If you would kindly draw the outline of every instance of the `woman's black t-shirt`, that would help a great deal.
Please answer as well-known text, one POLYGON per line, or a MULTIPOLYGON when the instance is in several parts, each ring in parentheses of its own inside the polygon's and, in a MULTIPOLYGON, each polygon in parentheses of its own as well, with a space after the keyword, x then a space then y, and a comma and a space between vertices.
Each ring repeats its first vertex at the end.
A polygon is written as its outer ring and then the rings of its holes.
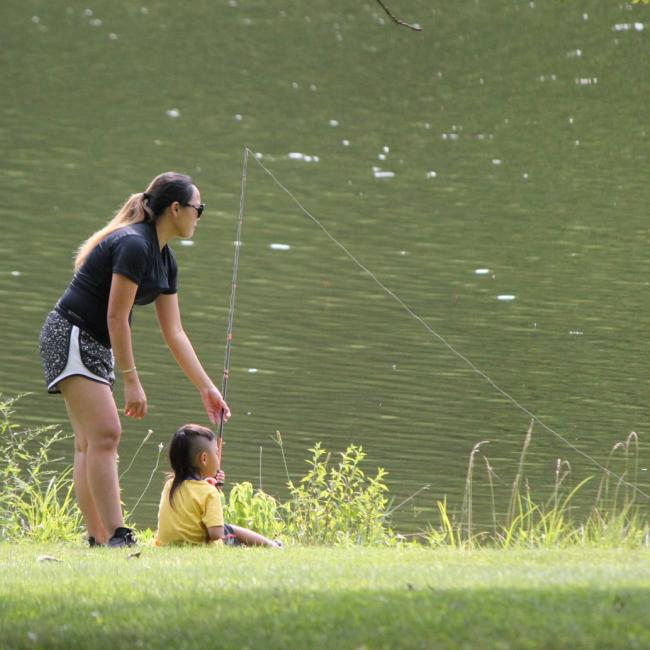
POLYGON ((93 249, 77 272, 55 308, 61 315, 109 348, 110 342, 107 321, 108 303, 113 273, 123 275, 138 285, 134 304, 143 305, 152 302, 161 294, 172 294, 177 292, 177 264, 171 249, 166 245, 160 250, 155 224, 142 222, 120 228, 107 236, 93 249))

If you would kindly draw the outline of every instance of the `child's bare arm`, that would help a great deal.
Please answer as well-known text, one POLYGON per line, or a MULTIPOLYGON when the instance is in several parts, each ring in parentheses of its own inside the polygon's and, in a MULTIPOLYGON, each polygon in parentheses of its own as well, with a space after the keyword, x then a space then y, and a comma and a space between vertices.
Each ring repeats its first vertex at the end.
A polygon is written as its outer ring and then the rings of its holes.
POLYGON ((224 526, 213 526, 207 528, 209 541, 220 541, 222 542, 225 536, 224 530, 224 526))

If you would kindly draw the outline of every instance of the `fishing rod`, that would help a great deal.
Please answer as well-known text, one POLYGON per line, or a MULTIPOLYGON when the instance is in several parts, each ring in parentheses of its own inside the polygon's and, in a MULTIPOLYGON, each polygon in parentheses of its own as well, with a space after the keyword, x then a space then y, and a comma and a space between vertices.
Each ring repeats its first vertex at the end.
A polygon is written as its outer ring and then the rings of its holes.
MULTIPOLYGON (((247 178, 248 155, 249 151, 248 147, 245 147, 244 154, 240 201, 239 214, 234 245, 235 249, 233 264, 230 301, 225 350, 223 378, 221 394, 226 402, 229 376, 230 372, 231 346, 233 337, 233 327, 236 299, 238 274, 239 258, 242 242, 241 238, 244 212, 245 189, 247 178)), ((218 463, 219 470, 221 467, 222 454, 224 437, 223 430, 225 425, 223 415, 219 422, 217 437, 218 463)), ((217 487, 223 487, 223 482, 217 482, 217 487)))

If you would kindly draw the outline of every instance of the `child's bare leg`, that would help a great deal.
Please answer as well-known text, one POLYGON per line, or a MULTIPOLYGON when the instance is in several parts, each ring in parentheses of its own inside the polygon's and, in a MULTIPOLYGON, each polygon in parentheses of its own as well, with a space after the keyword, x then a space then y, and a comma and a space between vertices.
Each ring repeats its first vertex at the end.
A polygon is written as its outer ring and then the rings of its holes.
POLYGON ((249 546, 279 547, 279 543, 249 529, 233 525, 230 525, 237 539, 242 543, 249 546))

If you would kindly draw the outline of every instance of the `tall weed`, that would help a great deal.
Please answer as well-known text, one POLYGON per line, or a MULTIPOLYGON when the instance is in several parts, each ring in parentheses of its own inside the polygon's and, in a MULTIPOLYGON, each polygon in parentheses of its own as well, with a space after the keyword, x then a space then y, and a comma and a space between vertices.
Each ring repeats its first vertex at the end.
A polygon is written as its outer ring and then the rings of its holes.
POLYGON ((580 511, 574 503, 578 494, 585 501, 584 489, 595 478, 589 475, 574 487, 570 487, 571 467, 567 460, 557 459, 555 469, 555 481, 551 497, 545 500, 534 498, 529 481, 525 474, 525 459, 532 440, 533 425, 532 421, 525 436, 503 521, 499 523, 494 490, 495 473, 488 458, 484 456, 490 490, 492 530, 477 530, 473 517, 473 479, 477 455, 487 440, 479 443, 471 450, 460 521, 449 511, 446 500, 438 501, 439 522, 437 526, 431 525, 423 535, 430 545, 469 549, 488 546, 503 548, 559 548, 571 546, 610 547, 629 547, 650 546, 650 523, 637 502, 634 486, 638 478, 639 455, 638 436, 633 431, 625 441, 618 442, 613 446, 598 487, 594 506, 583 513, 583 521, 578 521, 575 513, 580 511))
POLYGON ((53 468, 53 464, 62 459, 49 457, 54 445, 67 437, 55 426, 42 426, 31 428, 21 428, 12 422, 13 408, 19 397, 7 399, 0 396, 0 540, 15 541, 22 539, 44 542, 73 540, 78 538, 81 532, 81 516, 74 500, 72 478, 72 468, 62 471, 53 468))

